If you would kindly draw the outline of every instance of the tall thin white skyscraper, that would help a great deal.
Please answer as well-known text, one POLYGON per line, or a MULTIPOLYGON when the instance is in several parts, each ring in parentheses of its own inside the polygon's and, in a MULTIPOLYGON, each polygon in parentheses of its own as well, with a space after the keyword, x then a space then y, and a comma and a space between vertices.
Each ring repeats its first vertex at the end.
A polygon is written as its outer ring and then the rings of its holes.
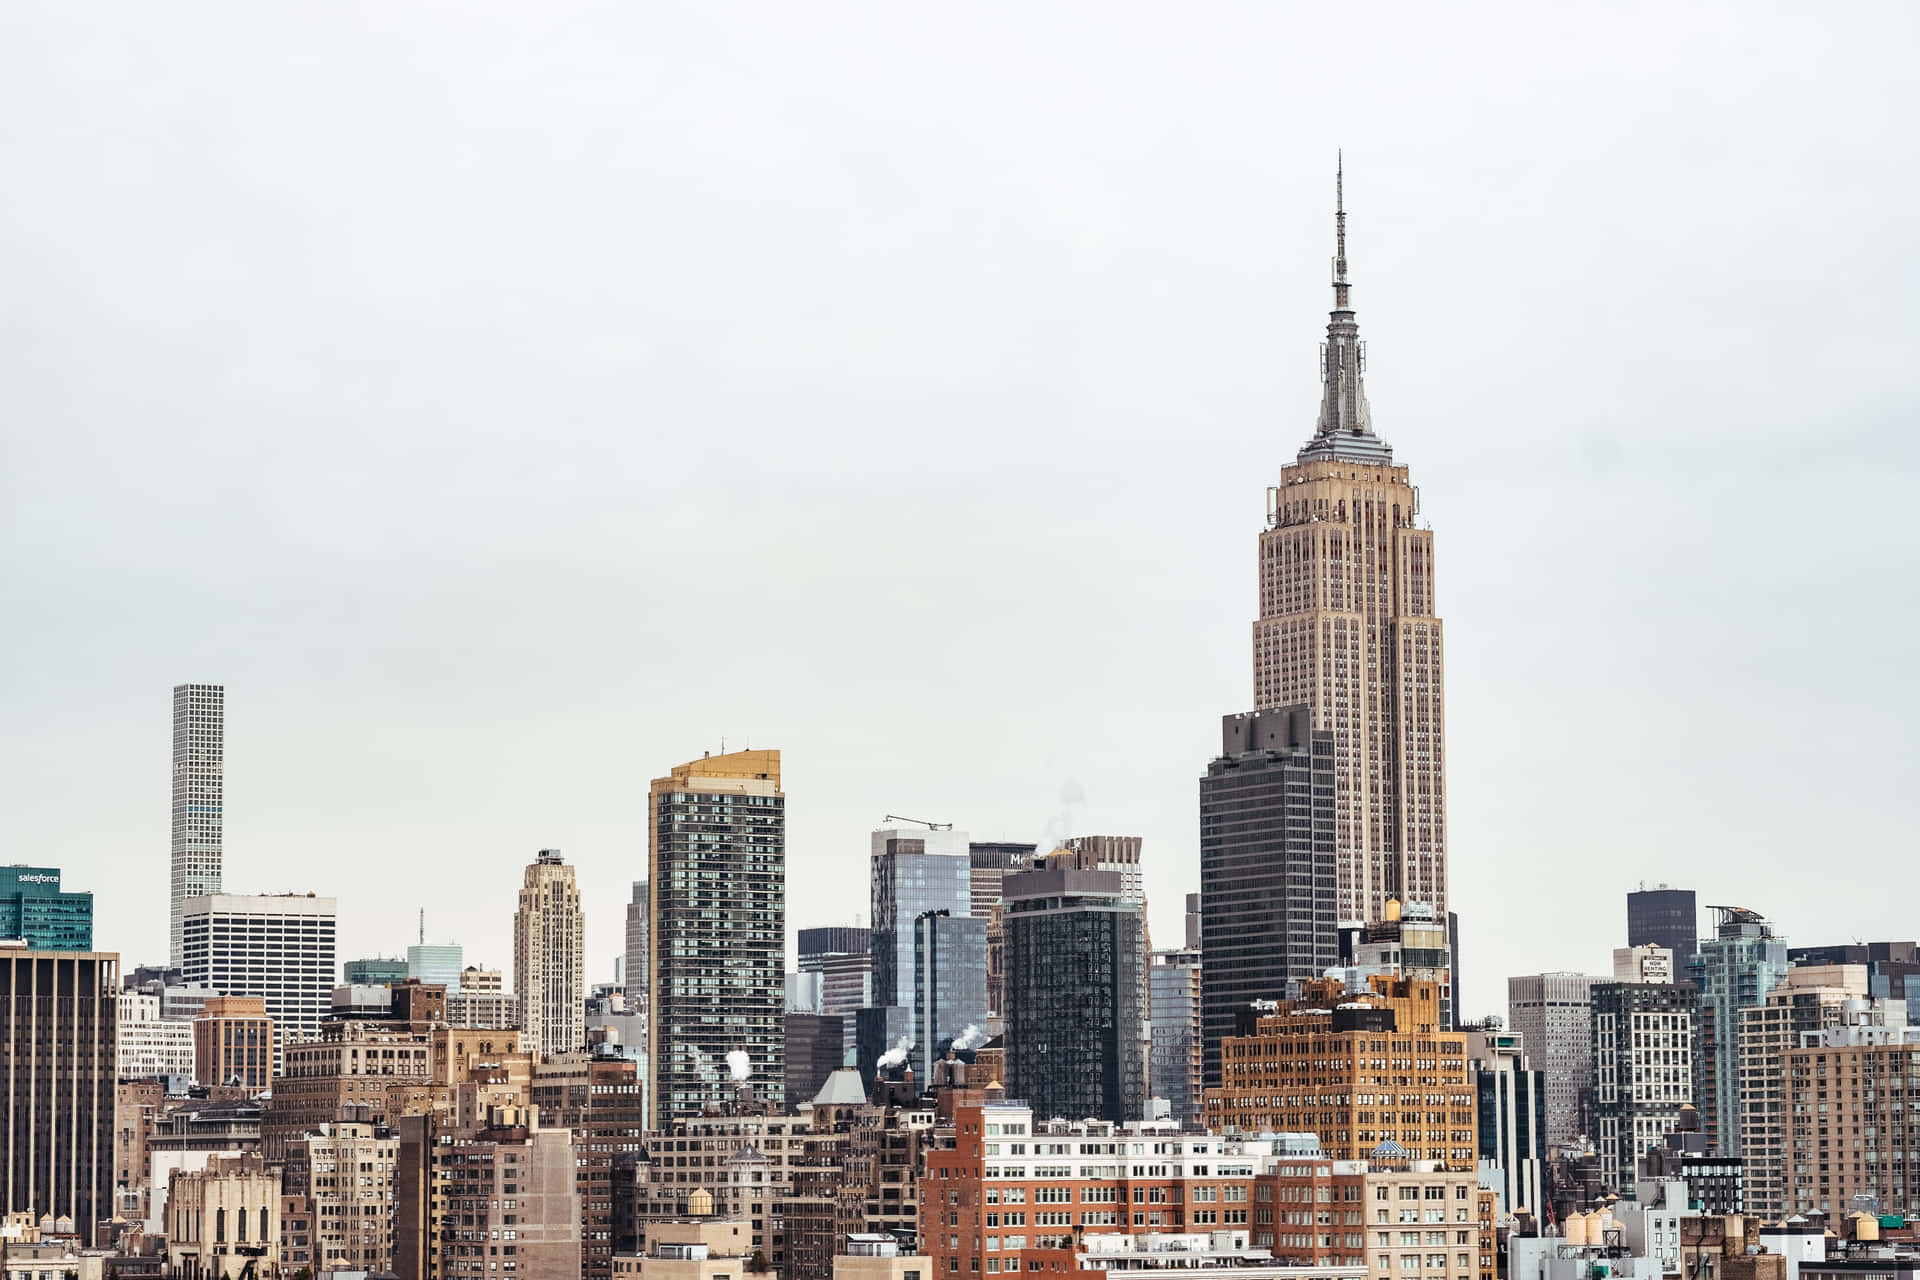
POLYGON ((224 722, 224 685, 185 684, 174 687, 171 788, 171 870, 169 967, 180 967, 183 962, 183 907, 189 898, 220 894, 222 887, 224 722))

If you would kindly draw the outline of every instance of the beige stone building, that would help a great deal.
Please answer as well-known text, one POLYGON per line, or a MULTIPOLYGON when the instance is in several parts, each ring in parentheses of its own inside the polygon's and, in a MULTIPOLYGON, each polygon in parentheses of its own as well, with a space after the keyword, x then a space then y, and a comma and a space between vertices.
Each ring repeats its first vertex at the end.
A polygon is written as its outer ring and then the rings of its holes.
POLYGON ((927 1255, 901 1254, 896 1238, 890 1235, 864 1233, 847 1236, 843 1252, 833 1257, 832 1280, 932 1280, 932 1259, 927 1255))
POLYGON ((584 920, 573 868, 565 863, 559 850, 540 850, 535 861, 526 868, 514 921, 514 981, 521 1005, 520 1025, 528 1035, 530 1049, 540 1055, 563 1053, 585 1047, 584 1010, 585 985, 584 920))
POLYGON ((1481 1191, 1473 1164, 1454 1169, 1431 1162, 1413 1162, 1402 1168, 1383 1168, 1370 1162, 1365 1175, 1363 1196, 1369 1280, 1493 1280, 1495 1273, 1495 1245, 1492 1211, 1493 1193, 1481 1191))
POLYGON ((310 1246, 313 1270, 388 1271, 392 1265, 392 1232, 394 1209, 394 1169, 399 1146, 395 1131, 384 1125, 346 1121, 320 1125, 317 1131, 289 1141, 283 1182, 285 1195, 299 1198, 312 1213, 310 1246))
POLYGON ((713 1217, 714 1201, 703 1192, 695 1192, 690 1201, 688 1218, 659 1221, 650 1224, 646 1251, 640 1254, 615 1256, 611 1275, 626 1280, 737 1280, 749 1276, 773 1274, 764 1254, 752 1246, 750 1225, 743 1220, 713 1217))
POLYGON ((1268 493, 1267 526, 1259 539, 1260 611, 1252 630, 1255 709, 1310 706, 1315 728, 1334 732, 1339 918, 1364 922, 1384 919, 1387 898, 1430 904, 1441 920, 1446 910, 1442 626, 1436 613, 1433 535, 1419 520, 1419 495, 1406 466, 1394 464, 1391 447, 1373 431, 1364 384, 1364 351, 1349 298, 1343 198, 1338 204, 1333 309, 1322 354, 1323 399, 1313 435, 1268 493))
POLYGON ((271 1160, 284 1161, 288 1142, 339 1119, 343 1108, 365 1108, 372 1122, 387 1122, 389 1087, 404 1082, 430 1084, 431 1030, 406 1024, 365 1021, 323 1022, 318 1040, 286 1046, 286 1074, 277 1080, 262 1117, 263 1153, 271 1160))
POLYGON ((172 1172, 166 1206, 167 1264, 172 1275, 186 1280, 235 1280, 250 1266, 254 1276, 274 1274, 280 1267, 280 1171, 250 1152, 235 1156, 213 1156, 203 1170, 172 1172))
POLYGON ((1868 971, 1865 965, 1797 966, 1789 970, 1783 983, 1769 992, 1763 1004, 1738 1010, 1738 1058, 1741 1123, 1741 1155, 1744 1161, 1745 1208, 1771 1222, 1789 1215, 1790 1185, 1787 1162, 1790 1127, 1787 1098, 1786 1062, 1788 1053, 1799 1046, 1802 1034, 1842 1024, 1849 1004, 1868 996, 1868 971))
POLYGON ((1337 979, 1307 982, 1301 1001, 1280 1001, 1276 1013, 1258 1018, 1254 1036, 1225 1038, 1221 1050, 1222 1086, 1205 1093, 1206 1127, 1211 1131, 1316 1133, 1326 1154, 1337 1160, 1367 1159, 1380 1144, 1395 1143, 1413 1158, 1448 1162, 1472 1170, 1476 1154, 1477 1099, 1467 1060, 1465 1033, 1441 1031, 1440 988, 1433 982, 1374 976, 1367 991, 1347 992, 1337 979))

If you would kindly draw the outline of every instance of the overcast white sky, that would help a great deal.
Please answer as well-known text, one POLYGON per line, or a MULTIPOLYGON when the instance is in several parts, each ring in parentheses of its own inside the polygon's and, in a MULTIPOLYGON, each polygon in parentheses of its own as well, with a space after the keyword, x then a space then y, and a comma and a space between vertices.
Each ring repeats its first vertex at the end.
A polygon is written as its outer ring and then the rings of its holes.
POLYGON ((1606 966, 1634 883, 1665 878, 1771 914, 1795 943, 1912 936, 1920 419, 1914 6, 1003 5, 7 5, 0 30, 0 857, 55 865, 98 898, 97 944, 148 961, 166 946, 168 689, 186 679, 229 686, 227 887, 337 894, 345 956, 403 948, 424 903, 431 935, 505 969, 520 869, 542 845, 565 849, 589 898, 592 972, 609 978, 628 881, 644 873, 647 780, 706 748, 779 746, 789 794, 789 924, 841 923, 866 910, 866 833, 889 811, 952 821, 980 837, 1039 839, 1047 831, 1143 833, 1156 934, 1177 937, 1181 894, 1197 886, 1196 786, 1226 712, 1246 709, 1263 493, 1311 429, 1326 307, 1334 149, 1346 148, 1353 270, 1376 424, 1411 468, 1436 534, 1448 663, 1452 889, 1464 922, 1467 1011, 1502 1008, 1507 973, 1606 966))

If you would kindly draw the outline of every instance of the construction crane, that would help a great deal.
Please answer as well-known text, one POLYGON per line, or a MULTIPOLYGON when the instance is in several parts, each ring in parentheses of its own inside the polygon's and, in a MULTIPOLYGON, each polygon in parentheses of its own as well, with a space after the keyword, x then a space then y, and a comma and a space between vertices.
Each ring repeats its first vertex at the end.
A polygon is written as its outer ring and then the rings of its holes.
POLYGON ((927 820, 898 815, 888 814, 883 820, 887 822, 905 822, 924 826, 931 830, 953 830, 953 823, 938 823, 927 820))

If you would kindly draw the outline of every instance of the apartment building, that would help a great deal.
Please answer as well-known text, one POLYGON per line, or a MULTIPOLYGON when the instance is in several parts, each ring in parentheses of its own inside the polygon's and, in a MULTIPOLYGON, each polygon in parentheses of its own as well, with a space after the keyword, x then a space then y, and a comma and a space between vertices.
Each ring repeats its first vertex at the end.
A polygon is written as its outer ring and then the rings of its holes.
POLYGON ((1867 965, 1797 965, 1787 971, 1784 981, 1767 993, 1763 1004, 1738 1009, 1738 1051, 1744 1194, 1751 1211, 1773 1222, 1787 1217, 1791 1201, 1788 1150, 1790 1131, 1787 1097, 1786 1054, 1800 1045, 1803 1034, 1844 1023, 1848 1006, 1869 996, 1869 981, 1867 965))
POLYGON ((1793 1213, 1825 1216, 1830 1227, 1839 1230, 1855 1196, 1871 1196, 1884 1214, 1920 1213, 1920 1129, 1908 1129, 1912 1109, 1920 1100, 1920 1028, 1901 1022, 1883 1006, 1852 1010, 1841 1025, 1803 1034, 1800 1046, 1785 1054, 1789 1125, 1788 1162, 1793 1213))

